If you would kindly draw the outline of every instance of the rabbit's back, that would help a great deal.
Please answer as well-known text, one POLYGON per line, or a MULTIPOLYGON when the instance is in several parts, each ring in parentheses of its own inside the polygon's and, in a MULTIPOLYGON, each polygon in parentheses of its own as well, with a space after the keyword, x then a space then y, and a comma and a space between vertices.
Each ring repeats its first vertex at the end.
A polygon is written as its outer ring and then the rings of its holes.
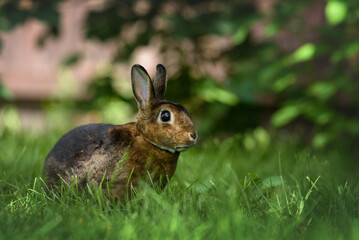
POLYGON ((45 160, 44 171, 49 181, 54 184, 58 184, 62 178, 67 181, 76 177, 78 184, 84 184, 89 181, 97 182, 102 178, 104 174, 111 174, 116 164, 126 150, 132 143, 135 132, 135 124, 131 123, 124 125, 102 124, 90 124, 77 127, 62 136, 54 146, 45 160), (91 179, 87 178, 91 175, 91 179))

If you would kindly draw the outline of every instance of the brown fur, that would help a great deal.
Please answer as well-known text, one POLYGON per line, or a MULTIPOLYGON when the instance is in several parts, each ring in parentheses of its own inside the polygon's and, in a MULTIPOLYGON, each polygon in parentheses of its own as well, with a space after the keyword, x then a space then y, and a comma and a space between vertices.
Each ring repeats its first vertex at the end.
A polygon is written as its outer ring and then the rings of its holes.
POLYGON ((55 145, 48 155, 44 165, 44 172, 48 179, 48 186, 59 185, 63 179, 67 183, 76 180, 79 186, 83 188, 87 184, 99 184, 105 176, 104 186, 110 186, 111 196, 117 199, 122 199, 128 194, 132 187, 137 187, 139 178, 147 179, 149 183, 154 184, 160 182, 162 188, 166 186, 167 180, 171 178, 175 171, 180 151, 196 144, 197 135, 187 110, 181 105, 165 101, 164 96, 167 79, 165 69, 162 65, 158 66, 154 85, 145 70, 140 65, 135 65, 132 69, 132 81, 134 93, 140 110, 136 123, 130 123, 123 125, 99 124, 91 124, 78 127, 65 134, 55 145), (160 116, 163 111, 171 112, 171 122, 162 122, 160 116))

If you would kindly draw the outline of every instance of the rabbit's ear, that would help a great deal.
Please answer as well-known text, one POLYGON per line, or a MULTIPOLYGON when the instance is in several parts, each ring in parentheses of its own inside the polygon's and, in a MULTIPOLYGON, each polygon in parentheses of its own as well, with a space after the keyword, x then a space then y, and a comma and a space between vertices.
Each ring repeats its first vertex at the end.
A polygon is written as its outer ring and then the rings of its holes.
POLYGON ((157 101, 158 100, 164 100, 165 96, 166 87, 167 83, 167 76, 166 69, 162 64, 158 64, 156 68, 156 73, 154 81, 154 88, 157 101))
POLYGON ((148 113, 151 109, 151 105, 153 104, 154 96, 154 91, 151 79, 145 69, 140 65, 137 64, 132 66, 131 73, 132 89, 140 110, 144 113, 148 113))

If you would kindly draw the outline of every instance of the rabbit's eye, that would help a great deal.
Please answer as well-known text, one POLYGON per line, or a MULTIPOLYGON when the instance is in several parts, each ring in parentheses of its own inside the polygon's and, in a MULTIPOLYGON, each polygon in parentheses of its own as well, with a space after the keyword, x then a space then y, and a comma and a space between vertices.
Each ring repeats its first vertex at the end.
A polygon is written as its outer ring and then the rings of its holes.
POLYGON ((161 117, 160 117, 162 122, 166 122, 170 121, 171 117, 171 113, 169 111, 165 110, 166 111, 161 112, 161 117))

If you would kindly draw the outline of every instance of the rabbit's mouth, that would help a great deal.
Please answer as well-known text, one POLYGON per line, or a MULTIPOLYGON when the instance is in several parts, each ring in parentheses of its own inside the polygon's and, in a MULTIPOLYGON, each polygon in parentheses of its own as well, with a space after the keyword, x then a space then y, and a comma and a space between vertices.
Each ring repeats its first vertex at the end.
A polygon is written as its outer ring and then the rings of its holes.
POLYGON ((171 148, 159 145, 153 142, 149 141, 151 143, 155 146, 163 150, 169 151, 169 152, 173 153, 177 152, 181 152, 185 151, 189 148, 195 145, 196 145, 197 141, 193 142, 192 144, 184 145, 175 146, 174 148, 171 148))
POLYGON ((181 152, 186 151, 189 147, 190 146, 186 147, 184 147, 180 146, 182 147, 177 147, 174 149, 178 152, 181 152))
POLYGON ((180 152, 186 151, 187 149, 195 145, 196 143, 192 144, 183 146, 177 146, 175 147, 175 151, 180 152))

